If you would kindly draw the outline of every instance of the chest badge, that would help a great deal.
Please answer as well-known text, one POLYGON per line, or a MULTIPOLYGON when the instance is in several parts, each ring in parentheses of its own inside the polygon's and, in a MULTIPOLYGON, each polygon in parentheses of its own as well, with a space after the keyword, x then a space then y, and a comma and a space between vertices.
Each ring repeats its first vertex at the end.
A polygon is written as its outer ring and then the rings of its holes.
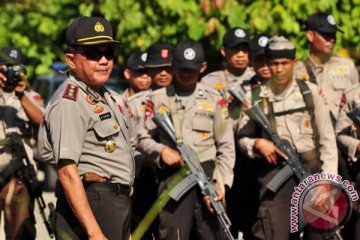
POLYGON ((108 140, 105 144, 105 151, 109 153, 110 153, 114 152, 116 148, 116 144, 114 140, 108 140))
POLYGON ((87 102, 92 105, 95 105, 96 103, 96 101, 93 96, 89 95, 87 95, 86 98, 87 102))

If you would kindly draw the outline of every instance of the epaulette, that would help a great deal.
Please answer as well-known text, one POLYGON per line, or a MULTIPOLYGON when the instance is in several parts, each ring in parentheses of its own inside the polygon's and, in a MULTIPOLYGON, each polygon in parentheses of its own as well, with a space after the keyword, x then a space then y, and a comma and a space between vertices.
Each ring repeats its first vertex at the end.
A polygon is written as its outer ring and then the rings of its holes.
POLYGON ((74 101, 78 100, 77 99, 79 88, 77 85, 69 83, 65 88, 64 93, 63 91, 63 96, 61 97, 66 98, 74 101))

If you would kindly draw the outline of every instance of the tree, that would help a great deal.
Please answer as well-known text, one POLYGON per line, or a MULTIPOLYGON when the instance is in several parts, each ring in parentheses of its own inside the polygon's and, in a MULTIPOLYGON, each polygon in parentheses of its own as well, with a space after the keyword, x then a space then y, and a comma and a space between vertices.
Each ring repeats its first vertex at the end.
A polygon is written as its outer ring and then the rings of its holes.
POLYGON ((90 16, 103 16, 112 23, 115 33, 115 38, 122 43, 118 50, 118 61, 120 65, 128 55, 136 49, 145 50, 148 46, 157 41, 166 41, 175 45, 180 41, 189 37, 199 41, 203 44, 206 50, 207 58, 210 62, 210 71, 219 66, 219 50, 224 32, 231 27, 239 26, 245 29, 251 36, 261 32, 284 35, 296 44, 298 58, 303 59, 307 53, 307 45, 305 35, 302 31, 304 21, 310 14, 316 11, 324 11, 332 13, 339 26, 346 33, 337 35, 338 39, 335 51, 339 50, 341 46, 348 49, 353 58, 359 58, 360 26, 360 0, 300 0, 296 1, 288 0, 244 0, 240 1, 230 0, 137 0, 88 0, 84 1, 74 0, 24 0, 16 2, 6 1, 1 3, 0 24, 0 46, 14 45, 22 49, 25 54, 29 59, 29 74, 42 74, 48 72, 52 62, 63 59, 63 52, 66 48, 65 41, 65 30, 70 21, 81 15, 90 16))

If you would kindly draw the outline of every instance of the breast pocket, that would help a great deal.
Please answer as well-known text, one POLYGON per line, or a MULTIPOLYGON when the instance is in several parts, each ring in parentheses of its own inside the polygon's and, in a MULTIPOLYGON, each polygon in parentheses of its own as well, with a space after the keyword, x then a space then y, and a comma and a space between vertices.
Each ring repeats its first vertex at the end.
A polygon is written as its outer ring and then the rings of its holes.
POLYGON ((99 140, 104 140, 108 139, 112 137, 115 137, 119 135, 120 128, 119 124, 115 121, 111 119, 103 121, 102 121, 96 124, 95 124, 94 128, 96 135, 99 140))
POLYGON ((195 114, 195 116, 193 119, 193 130, 194 144, 197 145, 212 145, 215 143, 214 138, 214 132, 213 134, 214 124, 213 113, 206 112, 202 112, 200 116, 199 115, 200 113, 195 114))
POLYGON ((334 90, 339 91, 343 91, 351 86, 349 82, 344 79, 340 77, 336 77, 333 81, 332 83, 334 90))
POLYGON ((313 130, 311 122, 311 117, 307 115, 308 116, 303 116, 300 120, 300 125, 299 130, 300 128, 300 134, 305 135, 311 135, 313 134, 313 130))

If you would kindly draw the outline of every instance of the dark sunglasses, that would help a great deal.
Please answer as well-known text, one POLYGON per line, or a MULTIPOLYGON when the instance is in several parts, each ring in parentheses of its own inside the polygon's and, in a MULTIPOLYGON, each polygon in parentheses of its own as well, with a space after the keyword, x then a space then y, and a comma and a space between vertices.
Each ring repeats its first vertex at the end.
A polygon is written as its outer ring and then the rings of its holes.
POLYGON ((111 60, 113 59, 115 55, 114 50, 113 48, 110 48, 105 50, 91 49, 84 49, 76 51, 76 53, 79 53, 86 57, 88 59, 97 61, 100 60, 104 55, 107 60, 111 60))

